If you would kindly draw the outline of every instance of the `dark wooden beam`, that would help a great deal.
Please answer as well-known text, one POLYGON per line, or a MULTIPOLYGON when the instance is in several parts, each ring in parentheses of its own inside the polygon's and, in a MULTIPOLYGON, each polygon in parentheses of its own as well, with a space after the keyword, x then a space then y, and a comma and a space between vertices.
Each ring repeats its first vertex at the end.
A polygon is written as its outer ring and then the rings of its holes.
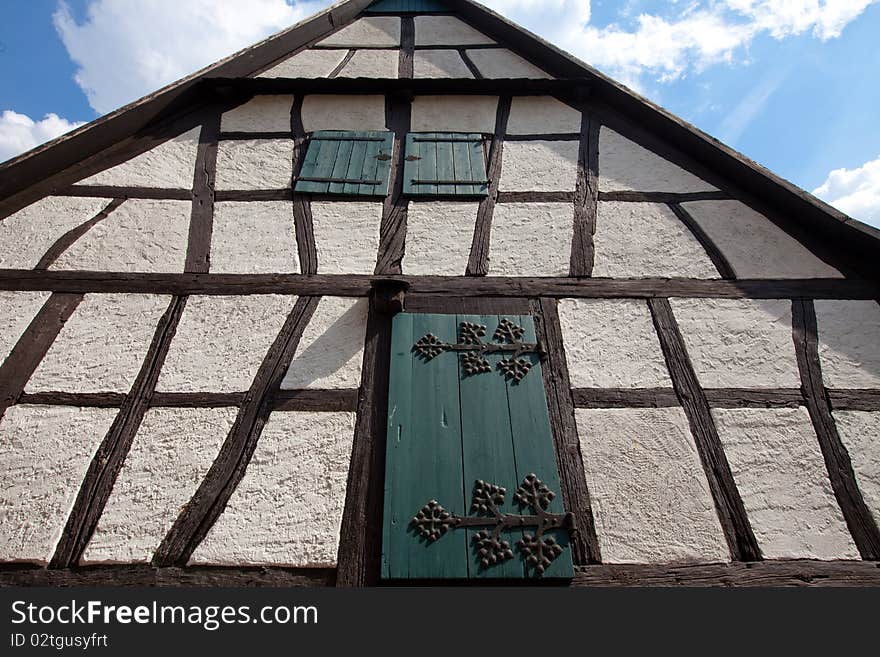
POLYGON ((729 200, 733 197, 726 191, 715 191, 680 193, 625 191, 599 191, 599 201, 634 202, 659 203, 680 203, 709 200, 729 200))
POLYGON ((19 397, 18 404, 52 405, 103 408, 117 408, 121 407, 126 398, 126 394, 122 393, 103 392, 95 393, 72 393, 51 391, 32 393, 24 393, 19 397))
POLYGON ((484 77, 469 55, 466 47, 461 47, 456 49, 465 65, 473 76, 474 79, 480 80, 484 79, 484 77))
POLYGON ((411 125, 411 98, 406 94, 398 94, 386 97, 386 124, 388 129, 394 133, 394 157, 391 169, 389 186, 390 194, 385 197, 380 228, 380 240, 375 271, 376 275, 387 275, 400 274, 402 260, 404 256, 408 214, 408 199, 403 195, 404 181, 404 169, 406 154, 406 137, 411 125))
POLYGON ((478 209, 473 238, 466 272, 468 276, 486 276, 488 272, 488 263, 490 244, 492 219, 499 192, 499 185, 502 172, 502 160, 504 144, 512 105, 512 96, 504 96, 499 98, 496 116, 495 132, 492 138, 488 156, 487 177, 489 182, 488 189, 488 195, 480 201, 478 209))
POLYGON ((576 190, 574 202, 574 211, 573 234, 569 275, 576 278, 592 276, 595 255, 594 246, 594 238, 596 227, 596 218, 598 206, 599 138, 600 125, 597 119, 584 108, 582 114, 576 190))
POLYGON ((154 188, 115 186, 78 185, 71 185, 65 188, 53 190, 53 195, 62 196, 97 198, 141 199, 156 200, 182 200, 191 201, 193 197, 193 191, 188 189, 154 188))
POLYGON ((191 499, 184 508, 154 554, 153 566, 184 566, 196 548, 222 513, 229 499, 244 475, 265 424, 272 410, 272 401, 296 351, 299 341, 319 302, 318 297, 301 297, 295 304, 278 335, 268 351, 240 408, 235 422, 208 473, 191 499))
POLYGON ((669 207, 676 216, 688 229, 694 236, 706 252, 719 274, 724 279, 732 280, 736 278, 735 271, 730 263, 709 235, 703 229, 700 225, 680 203, 669 203, 669 207))
POLYGON ((849 455, 839 436, 823 382, 819 355, 817 319, 813 302, 807 299, 797 299, 792 302, 792 333, 802 386, 808 409, 820 446, 833 490, 855 544, 864 560, 880 560, 880 530, 859 489, 849 455))
POLYGON ((206 116, 200 133, 193 183, 193 197, 186 258, 185 271, 192 272, 205 273, 209 271, 214 212, 216 167, 221 118, 218 112, 206 116))
POLYGON ((505 140, 512 142, 552 141, 579 141, 581 138, 581 133, 546 133, 524 134, 508 134, 505 140))
MULTIPOLYGON (((580 408, 645 408, 678 407, 680 403, 678 396, 673 388, 577 388, 572 390, 575 407, 580 408)), ((806 405, 800 389, 758 389, 717 388, 703 390, 710 407, 719 408, 789 408, 806 405)))
POLYGON ((342 60, 331 72, 327 77, 330 79, 338 78, 337 77, 353 58, 358 51, 355 49, 350 49, 346 54, 342 60))
POLYGON ((341 411, 356 412, 358 403, 358 389, 341 389, 329 390, 307 389, 305 390, 280 390, 274 395, 272 400, 274 412, 300 411, 341 411))
POLYGON ((648 301, 655 327, 675 390, 689 423, 730 552, 733 561, 757 561, 762 557, 714 423, 706 397, 697 379, 683 339, 668 300, 660 298, 655 298, 648 301))
POLYGON ((411 15, 404 15, 400 17, 401 27, 401 44, 399 55, 398 78, 403 79, 412 79, 414 75, 415 26, 415 18, 411 15))
POLYGON ((405 311, 409 313, 430 313, 496 315, 506 314, 517 315, 525 315, 530 314, 531 308, 529 300, 525 298, 515 297, 480 296, 476 297, 454 296, 423 294, 412 294, 408 293, 406 297, 405 311))
POLYGON ((572 557, 575 565, 584 565, 601 562, 601 556, 575 419, 570 382, 556 300, 552 299, 541 299, 531 302, 538 342, 543 346, 546 355, 542 368, 557 461, 566 510, 574 515, 574 530, 571 536, 572 557))
MULTIPOLYGON (((318 262, 314 231, 313 217, 311 209, 311 198, 307 195, 299 194, 293 195, 292 188, 289 192, 293 201, 293 212, 300 270, 304 274, 313 274, 317 272, 318 262)), ((298 177, 306 157, 308 144, 307 135, 302 118, 303 96, 296 96, 293 101, 291 112, 291 131, 294 140, 293 173, 292 181, 298 177)))
POLYGON ((138 374, 115 419, 94 456, 89 466, 50 563, 49 568, 68 568, 78 564, 92 536, 134 439, 149 406, 163 364, 186 304, 186 297, 174 297, 165 313, 159 321, 151 343, 138 374))
POLYGON ((833 410, 876 411, 880 411, 880 390, 874 389, 842 390, 838 389, 828 389, 827 394, 833 410))
POLYGON ((164 587, 168 588, 189 587, 232 587, 239 588, 262 587, 320 587, 333 586, 335 582, 335 569, 328 568, 240 567, 175 567, 159 568, 148 565, 98 565, 56 570, 49 570, 28 564, 0 564, 0 587, 20 586, 25 587, 164 587))
POLYGON ((378 583, 380 569, 382 514, 384 483, 386 432, 388 405, 389 370, 391 353, 391 316, 378 311, 371 301, 367 327, 357 417, 346 491, 338 556, 337 587, 358 587, 378 583))
POLYGON ((288 140, 292 138, 290 131, 231 131, 229 132, 221 132, 219 135, 219 141, 237 141, 260 140, 271 140, 275 139, 288 140))
POLYGON ((263 274, 160 274, 123 272, 0 270, 0 290, 29 291, 128 293, 227 295, 260 294, 296 294, 310 296, 367 296, 374 281, 388 279, 408 284, 410 293, 474 297, 478 296, 584 298, 643 298, 666 297, 786 299, 799 297, 821 299, 873 300, 880 295, 878 285, 869 281, 841 279, 743 279, 732 281, 705 279, 627 278, 615 279, 592 278, 588 279, 520 277, 467 277, 263 274))
POLYGON ((67 320, 71 317, 83 298, 82 294, 56 293, 50 296, 19 339, 0 367, 0 420, 9 406, 17 403, 27 383, 51 347, 67 320))
POLYGON ((86 234, 89 230, 109 216, 124 203, 124 199, 120 198, 115 198, 108 205, 92 218, 82 224, 71 229, 58 238, 42 257, 34 268, 36 270, 46 270, 69 248, 79 239, 86 234))

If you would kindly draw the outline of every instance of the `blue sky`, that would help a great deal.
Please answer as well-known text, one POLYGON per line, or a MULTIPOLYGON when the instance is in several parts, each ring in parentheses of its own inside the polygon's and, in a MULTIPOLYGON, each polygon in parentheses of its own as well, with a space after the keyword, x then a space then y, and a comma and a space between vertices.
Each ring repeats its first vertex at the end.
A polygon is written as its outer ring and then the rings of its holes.
MULTIPOLYGON (((815 192, 857 218, 880 227, 880 131, 876 126, 880 104, 880 0, 484 0, 488 5, 571 52, 803 188, 815 192)), ((0 160, 13 156, 78 124, 95 118, 291 24, 330 4, 327 0, 51 0, 0 0, 0 160)))

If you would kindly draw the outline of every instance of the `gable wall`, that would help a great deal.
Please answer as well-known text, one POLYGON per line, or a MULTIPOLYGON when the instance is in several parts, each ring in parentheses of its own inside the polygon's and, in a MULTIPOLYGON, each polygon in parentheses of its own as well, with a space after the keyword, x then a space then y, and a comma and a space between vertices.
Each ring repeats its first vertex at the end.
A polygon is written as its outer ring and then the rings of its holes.
MULTIPOLYGON (((0 220, 0 269, 41 269, 62 275, 85 271, 119 274, 328 274, 320 298, 233 286, 216 296, 89 292, 47 340, 44 356, 23 380, 0 424, 0 437, 26 444, 47 426, 77 454, 48 451, 35 466, 44 474, 75 468, 64 486, 37 499, 15 493, 33 474, 17 468, 13 451, 7 454, 13 484, 2 503, 15 506, 15 517, 44 517, 47 535, 11 531, 1 559, 48 563, 76 509, 77 483, 110 428, 105 422, 137 392, 153 399, 130 431, 132 446, 81 561, 87 563, 150 562, 211 464, 234 440, 260 440, 247 470, 229 484, 228 505, 208 534, 195 541, 190 564, 334 566, 345 505, 348 462, 365 408, 357 404, 362 375, 370 366, 368 285, 341 287, 353 274, 457 277, 456 295, 485 295, 467 273, 509 278, 525 298, 545 295, 534 276, 568 282, 556 291, 567 397, 580 438, 579 466, 590 491, 601 559, 607 563, 715 562, 741 559, 732 551, 703 462, 700 422, 709 423, 761 555, 776 559, 858 559, 865 546, 851 536, 845 515, 855 513, 841 497, 823 453, 828 440, 843 440, 870 516, 879 521, 877 446, 865 436, 880 420, 880 305, 837 288, 815 302, 816 348, 828 397, 825 410, 840 429, 817 429, 813 396, 803 393, 804 352, 797 335, 811 324, 799 314, 797 286, 844 279, 844 273, 783 230, 784 222, 762 214, 730 183, 649 142, 590 103, 541 95, 418 95, 407 102, 386 95, 266 94, 214 114, 213 130, 189 127, 168 141, 0 220), (396 159, 407 123, 411 131, 482 132, 492 189, 490 200, 408 198, 366 199, 293 195, 291 182, 304 154, 302 139, 315 130, 397 130, 396 159), (668 294, 687 364, 707 404, 703 412, 688 404, 656 307, 640 294, 592 294, 575 279, 689 279, 704 286, 668 294), (273 357, 281 370, 262 437, 239 426, 250 396, 273 357), (791 294, 741 291, 727 298, 739 278, 795 283, 791 294), (161 351, 153 384, 144 384, 140 371, 161 351), (174 435, 193 434, 182 463, 174 435), (285 488, 285 471, 310 473, 285 488), (294 352, 284 354, 280 336, 293 336, 294 352), (162 514, 143 507, 142 499, 154 499, 162 514), (91 433, 78 418, 96 416, 91 433), (733 280, 732 288, 707 286, 733 280)), ((259 77, 399 77, 405 29, 397 17, 371 16, 260 72, 259 77)), ((414 19, 414 77, 550 77, 508 49, 448 16, 414 19)), ((4 371, 22 370, 15 345, 35 343, 34 329, 60 300, 39 291, 1 293, 4 371)))

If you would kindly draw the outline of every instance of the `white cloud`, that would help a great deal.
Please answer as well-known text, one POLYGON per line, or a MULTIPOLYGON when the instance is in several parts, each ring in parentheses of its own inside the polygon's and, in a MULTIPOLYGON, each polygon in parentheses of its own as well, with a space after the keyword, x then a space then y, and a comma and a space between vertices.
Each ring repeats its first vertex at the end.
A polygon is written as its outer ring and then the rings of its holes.
POLYGON ((880 155, 876 158, 855 169, 842 168, 831 171, 824 183, 813 191, 814 194, 849 215, 872 225, 880 227, 880 155))
POLYGON ((0 116, 0 163, 82 125, 82 123, 70 122, 53 113, 47 114, 42 120, 36 121, 25 115, 7 109, 0 116))
POLYGON ((62 0, 54 16, 55 25, 72 59, 77 65, 76 81, 86 94, 92 107, 99 113, 106 113, 229 55, 291 25, 331 3, 320 0, 309 0, 292 5, 284 0, 254 0, 227 2, 212 0, 94 0, 89 4, 84 22, 78 23, 66 3, 62 0))

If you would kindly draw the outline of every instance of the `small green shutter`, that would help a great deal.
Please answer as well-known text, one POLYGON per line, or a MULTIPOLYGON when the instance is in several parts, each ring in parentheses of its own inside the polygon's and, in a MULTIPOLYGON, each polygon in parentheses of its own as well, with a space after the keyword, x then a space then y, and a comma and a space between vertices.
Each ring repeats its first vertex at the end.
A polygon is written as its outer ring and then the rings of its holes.
POLYGON ((404 175, 404 194, 412 196, 421 195, 459 197, 480 197, 488 195, 488 184, 482 134, 442 133, 412 133, 407 136, 404 175))
POLYGON ((393 154, 393 132, 362 132, 318 131, 312 135, 301 171, 295 185, 296 193, 319 194, 334 194, 368 196, 384 196, 388 194, 391 165, 393 154))
POLYGON ((382 567, 384 579, 573 577, 567 526, 549 420, 540 360, 533 346, 536 341, 533 320, 528 316, 501 316, 406 314, 395 315, 393 323, 387 438, 382 567), (541 532, 542 554, 551 555, 540 571, 527 557, 538 554, 533 542, 538 538, 539 517, 548 519, 541 532), (494 497, 497 509, 472 507, 480 495, 494 497), (480 352, 481 345, 504 346, 505 351, 480 352), (537 494, 530 506, 528 495, 537 488, 537 494), (492 534, 498 530, 498 543, 492 544, 492 534), (433 528, 442 533, 433 537, 427 536, 433 528), (516 497, 519 492, 526 494, 522 504, 516 497))

